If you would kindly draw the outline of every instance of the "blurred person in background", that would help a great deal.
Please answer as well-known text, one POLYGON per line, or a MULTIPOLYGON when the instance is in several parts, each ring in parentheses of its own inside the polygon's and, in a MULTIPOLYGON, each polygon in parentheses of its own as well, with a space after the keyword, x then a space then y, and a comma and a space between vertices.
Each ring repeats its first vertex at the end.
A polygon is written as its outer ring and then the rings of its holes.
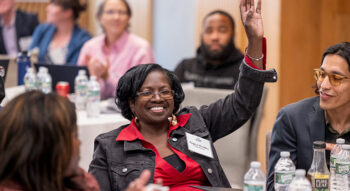
POLYGON ((350 144, 350 42, 343 42, 329 47, 324 53, 322 57, 322 64, 320 68, 314 70, 316 81, 316 90, 317 96, 305 99, 296 103, 291 104, 281 109, 278 115, 273 128, 271 140, 271 148, 269 156, 267 190, 274 190, 274 168, 280 156, 280 151, 286 151, 290 152, 290 157, 293 161, 297 169, 304 169, 308 171, 312 163, 313 157, 313 141, 322 141, 326 142, 326 154, 327 164, 329 168, 330 152, 336 142, 336 138, 344 138, 346 144, 350 144))
POLYGON ((55 191, 96 191, 100 190, 98 185, 96 179, 85 171, 78 167, 80 142, 78 135, 77 121, 74 104, 65 98, 52 93, 47 94, 37 91, 31 91, 20 95, 15 98, 6 105, 0 113, 0 191, 46 191, 50 190, 55 191))
POLYGON ((97 13, 97 17, 105 33, 88 41, 83 47, 78 60, 78 65, 86 65, 88 68, 91 75, 97 76, 101 87, 101 93, 102 99, 113 97, 115 96, 115 91, 119 78, 130 68, 139 64, 152 63, 154 62, 154 57, 152 49, 149 43, 144 39, 131 33, 128 31, 129 23, 132 13, 130 6, 125 0, 104 0, 99 7, 97 13))
POLYGON ((15 8, 15 0, 0 0, 0 54, 7 55, 13 58, 17 56, 18 52, 23 50, 27 50, 31 42, 33 33, 35 28, 39 23, 37 16, 33 14, 24 12, 15 8))
POLYGON ((234 45, 235 24, 233 19, 229 13, 221 10, 216 10, 211 12, 204 18, 201 36, 201 44, 197 51, 196 57, 188 59, 185 59, 176 67, 175 72, 182 83, 193 82, 195 87, 221 88, 222 89, 233 89, 238 79, 239 73, 239 67, 244 56, 234 45))
POLYGON ((33 37, 33 41, 30 47, 30 51, 37 47, 39 50, 38 61, 40 62, 57 64, 76 65, 80 51, 84 43, 90 39, 91 37, 88 32, 81 28, 77 23, 80 13, 85 10, 85 6, 80 4, 79 0, 51 0, 47 8, 47 23, 41 24, 36 28, 33 37))

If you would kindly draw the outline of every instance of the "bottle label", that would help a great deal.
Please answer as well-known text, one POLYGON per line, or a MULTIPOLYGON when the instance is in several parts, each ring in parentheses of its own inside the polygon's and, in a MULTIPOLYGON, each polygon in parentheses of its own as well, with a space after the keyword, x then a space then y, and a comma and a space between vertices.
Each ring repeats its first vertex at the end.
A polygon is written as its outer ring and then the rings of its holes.
POLYGON ((88 96, 91 97, 96 97, 94 96, 99 97, 100 95, 100 91, 95 91, 89 90, 88 92, 88 96))
POLYGON ((340 175, 350 174, 350 164, 344 163, 346 164, 336 163, 336 174, 342 174, 340 175))
POLYGON ((329 190, 328 186, 329 188, 329 175, 319 174, 315 174, 314 179, 315 191, 327 191, 329 190))
POLYGON ((331 156, 330 159, 330 168, 335 168, 336 162, 336 158, 331 156))
POLYGON ((292 172, 276 172, 276 184, 290 184, 292 180, 293 179, 295 174, 292 172))
POLYGON ((264 186, 262 185, 256 185, 246 184, 245 182, 244 187, 244 191, 264 191, 264 186))

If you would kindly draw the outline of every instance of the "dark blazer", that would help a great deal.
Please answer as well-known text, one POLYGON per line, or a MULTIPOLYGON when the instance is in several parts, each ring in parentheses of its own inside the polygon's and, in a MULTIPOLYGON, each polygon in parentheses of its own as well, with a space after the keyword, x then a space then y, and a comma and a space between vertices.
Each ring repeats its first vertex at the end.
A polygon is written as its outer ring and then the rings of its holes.
POLYGON ((269 158, 267 188, 268 191, 274 190, 274 169, 275 165, 279 159, 281 151, 290 151, 290 157, 296 166, 296 169, 305 169, 307 172, 311 165, 313 157, 313 141, 325 141, 325 133, 326 127, 325 123, 324 110, 320 108, 319 104, 320 102, 319 96, 310 98, 288 105, 280 110, 273 128, 271 140, 271 148, 269 158))
MULTIPOLYGON (((19 10, 16 10, 16 18, 15 22, 17 41, 17 48, 19 52, 21 50, 19 46, 19 39, 23 37, 27 37, 32 36, 33 33, 35 28, 39 23, 39 21, 37 15, 29 13, 24 12, 19 10)), ((2 26, 0 24, 0 54, 7 54, 3 38, 2 30, 2 26)))

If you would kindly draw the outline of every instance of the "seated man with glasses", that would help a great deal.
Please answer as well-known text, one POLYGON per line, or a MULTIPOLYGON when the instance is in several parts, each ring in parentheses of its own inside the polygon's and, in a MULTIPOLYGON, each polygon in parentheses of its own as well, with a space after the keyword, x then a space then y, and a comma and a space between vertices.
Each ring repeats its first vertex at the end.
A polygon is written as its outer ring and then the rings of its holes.
POLYGON ((307 171, 311 165, 313 157, 313 141, 324 141, 327 143, 326 160, 329 167, 330 151, 336 142, 337 137, 345 139, 346 145, 350 143, 350 42, 344 42, 330 47, 324 53, 322 59, 322 64, 320 68, 315 70, 315 77, 317 81, 316 86, 316 92, 318 96, 306 99, 289 105, 281 109, 277 117, 273 130, 271 140, 271 148, 269 156, 268 177, 267 186, 268 190, 274 190, 274 168, 280 156, 280 151, 288 151, 292 154, 290 156, 296 166, 297 169, 304 169, 307 171))

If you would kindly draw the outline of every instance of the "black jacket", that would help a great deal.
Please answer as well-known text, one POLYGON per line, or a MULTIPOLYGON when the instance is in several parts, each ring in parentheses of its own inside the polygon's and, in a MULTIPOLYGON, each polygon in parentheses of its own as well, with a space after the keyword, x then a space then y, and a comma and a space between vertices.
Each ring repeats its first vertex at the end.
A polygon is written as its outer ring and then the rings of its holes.
POLYGON ((244 56, 239 50, 233 47, 232 53, 224 60, 223 60, 221 64, 216 66, 211 64, 206 61, 202 52, 200 48, 198 49, 196 57, 190 59, 186 59, 181 62, 175 69, 175 73, 178 77, 182 83, 193 82, 196 87, 220 88, 221 89, 233 89, 238 79, 239 73, 239 67, 244 56))
MULTIPOLYGON (((200 165, 206 177, 211 185, 217 187, 231 187, 219 162, 213 143, 217 140, 227 135, 236 130, 248 120, 255 111, 260 102, 265 81, 276 81, 277 75, 274 70, 266 71, 261 71, 253 69, 244 63, 240 69, 241 73, 235 89, 235 93, 229 95, 225 98, 213 103, 208 106, 203 106, 199 109, 192 107, 184 108, 176 114, 179 115, 191 113, 190 117, 185 125, 172 131, 168 141, 171 146, 190 157, 200 165), (211 142, 214 158, 205 157, 189 151, 187 145, 185 131, 208 140, 211 142)), ((140 140, 132 141, 116 141, 116 139, 123 128, 127 127, 126 125, 112 131, 101 135, 96 138, 93 158, 88 171, 95 176, 99 183, 102 191, 120 191, 125 189, 129 183, 139 176, 142 170, 147 169, 151 170, 152 176, 149 182, 153 181, 156 154, 152 150, 144 148, 140 140)))
MULTIPOLYGON (((19 10, 16 10, 16 18, 15 22, 17 41, 17 47, 18 51, 21 51, 19 44, 19 40, 23 37, 28 37, 32 36, 33 33, 35 28, 39 23, 37 15, 36 15, 29 13, 24 12, 19 10)), ((0 54, 7 54, 6 48, 4 42, 2 31, 2 27, 0 24, 0 54)))

